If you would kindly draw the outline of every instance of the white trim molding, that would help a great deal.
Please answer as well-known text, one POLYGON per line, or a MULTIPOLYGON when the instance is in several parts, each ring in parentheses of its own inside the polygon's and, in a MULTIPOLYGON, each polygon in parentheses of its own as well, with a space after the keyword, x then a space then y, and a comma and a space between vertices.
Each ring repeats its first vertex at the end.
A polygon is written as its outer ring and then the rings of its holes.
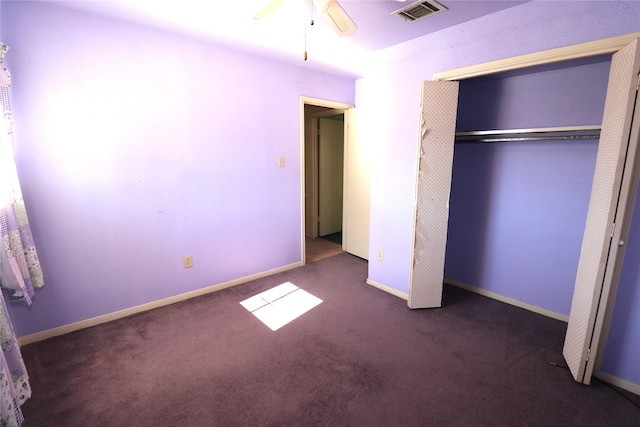
POLYGON ((613 54, 634 40, 640 37, 640 32, 568 46, 508 58, 442 72, 434 74, 433 80, 461 80, 491 74, 534 66, 593 56, 608 54, 613 54))
POLYGON ((596 373, 595 372, 594 376, 607 383, 628 391, 635 394, 640 395, 640 385, 625 380, 607 373, 600 371, 596 373))
POLYGON ((476 287, 451 279, 445 279, 443 283, 450 285, 455 286, 480 295, 521 308, 558 320, 565 322, 568 322, 569 317, 565 315, 537 306, 530 304, 508 297, 483 289, 476 287))
POLYGON ((374 287, 393 295, 400 298, 408 301, 408 294, 400 291, 367 278, 366 283, 374 287))
POLYGON ((288 265, 236 279, 219 284, 188 292, 171 297, 132 307, 103 315, 58 327, 28 335, 23 336, 18 339, 19 346, 21 346, 33 343, 57 336, 62 335, 101 324, 116 320, 136 314, 204 295, 255 280, 302 266, 302 262, 297 262, 288 265))

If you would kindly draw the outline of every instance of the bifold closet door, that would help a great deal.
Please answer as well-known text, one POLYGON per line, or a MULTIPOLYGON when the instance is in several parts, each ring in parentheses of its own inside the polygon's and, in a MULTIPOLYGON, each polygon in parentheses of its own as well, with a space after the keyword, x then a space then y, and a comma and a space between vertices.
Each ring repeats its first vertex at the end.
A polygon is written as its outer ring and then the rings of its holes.
POLYGON ((417 172, 418 170, 415 201, 415 226, 413 237, 412 267, 410 277, 408 305, 411 309, 441 307, 444 272, 444 265, 449 212, 449 200, 451 183, 459 84, 454 81, 424 81, 422 89, 420 136, 417 172))
POLYGON ((586 384, 590 383, 600 339, 605 326, 610 297, 614 296, 618 280, 637 187, 637 170, 638 122, 640 118, 638 103, 638 82, 640 70, 639 44, 637 39, 613 55, 605 104, 603 120, 590 201, 563 352, 566 361, 576 381, 586 384))

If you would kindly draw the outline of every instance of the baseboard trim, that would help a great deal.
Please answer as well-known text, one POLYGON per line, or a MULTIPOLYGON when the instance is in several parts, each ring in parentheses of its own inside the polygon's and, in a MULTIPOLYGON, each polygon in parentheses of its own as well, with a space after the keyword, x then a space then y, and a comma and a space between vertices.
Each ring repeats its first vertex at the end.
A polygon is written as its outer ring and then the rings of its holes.
POLYGON ((444 283, 450 285, 458 287, 474 293, 494 299, 530 311, 568 323, 569 317, 565 315, 530 304, 508 297, 486 290, 469 285, 465 283, 450 279, 444 279, 444 283))
MULTIPOLYGON (((568 323, 569 317, 540 307, 529 304, 489 291, 450 279, 445 279, 443 283, 450 285, 455 286, 480 295, 484 296, 512 305, 549 317, 568 323)), ((599 379, 605 382, 635 394, 640 395, 640 385, 603 372, 598 372, 593 375, 599 379)))
POLYGON ((88 319, 20 337, 18 341, 19 346, 26 345, 54 337, 112 321, 136 314, 204 295, 242 284, 265 277, 290 270, 302 266, 302 262, 298 262, 236 279, 174 296, 136 306, 88 319))
POLYGON ((402 292, 395 289, 374 281, 370 279, 366 279, 366 283, 381 290, 391 294, 402 299, 407 300, 408 300, 408 294, 402 292))
POLYGON ((630 392, 635 394, 640 395, 640 384, 636 384, 610 374, 602 372, 599 372, 593 375, 603 381, 610 384, 630 392))

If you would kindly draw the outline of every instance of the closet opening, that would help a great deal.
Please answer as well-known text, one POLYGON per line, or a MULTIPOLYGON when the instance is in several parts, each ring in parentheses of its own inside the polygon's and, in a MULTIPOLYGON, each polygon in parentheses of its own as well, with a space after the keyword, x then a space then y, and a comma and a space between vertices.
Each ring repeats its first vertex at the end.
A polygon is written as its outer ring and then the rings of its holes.
MULTIPOLYGON (((495 79, 497 74, 506 71, 514 74, 529 73, 542 64, 542 69, 563 67, 571 60, 594 62, 603 61, 597 56, 611 54, 600 137, 597 145, 593 178, 585 222, 580 225, 583 231, 566 335, 562 353, 575 380, 589 385, 593 372, 601 363, 631 222, 640 173, 640 99, 638 81, 640 77, 640 32, 541 52, 435 74, 433 82, 425 81, 422 88, 422 118, 419 137, 414 244, 408 305, 412 308, 438 307, 442 301, 417 298, 441 292, 447 235, 454 233, 453 224, 449 227, 449 194, 452 187, 453 168, 462 168, 473 172, 472 177, 481 176, 477 160, 485 153, 474 143, 455 145, 456 157, 454 162, 455 123, 449 117, 456 114, 459 81, 484 76, 478 81, 495 79), (463 148, 476 154, 468 157, 466 168, 459 154, 463 148)), ((475 262, 477 277, 487 277, 488 266, 507 256, 511 263, 504 263, 504 270, 511 273, 510 281, 524 279, 528 271, 518 268, 518 255, 528 263, 540 254, 531 255, 526 253, 546 233, 550 218, 541 221, 533 214, 536 203, 551 203, 559 215, 575 207, 561 193, 549 201, 541 190, 541 183, 550 188, 561 187, 578 175, 572 169, 585 163, 557 150, 579 139, 575 135, 570 138, 560 138, 488 144, 493 155, 486 167, 484 185, 490 188, 500 178, 499 191, 485 192, 485 203, 497 203, 500 210, 466 211, 462 228, 475 221, 485 225, 479 229, 484 238, 470 239, 466 236, 462 245, 483 244, 475 253, 482 255, 481 263, 475 262), (532 229, 531 240, 523 246, 515 246, 520 235, 503 230, 509 219, 518 231, 532 229), (554 169, 537 162, 536 153, 542 149, 551 153, 547 158, 555 162, 565 157, 554 169), (518 187, 533 181, 531 193, 525 197, 518 187), (507 250, 493 251, 487 245, 500 246, 495 242, 508 242, 507 250), (514 174, 512 180, 505 180, 502 173, 505 169, 514 174), (527 145, 536 142, 536 152, 527 145), (515 215, 504 217, 510 209, 515 215), (512 151, 516 156, 512 159, 507 151, 512 151), (550 144, 555 139, 564 144, 550 144)), ((496 119, 495 128, 506 129, 497 121, 502 116, 518 118, 517 109, 532 104, 544 91, 533 89, 513 111, 502 107, 508 84, 499 84, 495 95, 501 101, 467 116, 474 120, 486 116, 496 119)), ((576 102, 560 116, 552 113, 565 102, 563 96, 555 96, 551 101, 543 102, 543 116, 565 121, 585 105, 576 102)), ((515 298, 502 296, 506 302, 530 309, 537 307, 540 295, 530 293, 546 283, 537 280, 534 286, 526 287, 515 285, 511 291, 534 300, 534 305, 515 298)), ((537 132, 542 128, 573 127, 577 125, 564 122, 556 126, 550 124, 517 126, 537 132)), ((560 245, 568 227, 579 221, 574 219, 568 225, 564 224, 550 236, 560 245)), ((482 292, 492 297, 501 296, 499 292, 483 289, 482 292)), ((458 133, 470 131, 462 123, 458 123, 458 133)), ((470 259, 464 268, 473 270, 474 259, 470 259)), ((552 306, 544 309, 555 314, 557 307, 552 306)), ((469 194, 470 198, 484 193, 477 191, 469 194)), ((529 121, 538 116, 524 113, 529 121)), ((555 257, 549 257, 551 262, 558 263, 555 257)), ((557 92, 566 89, 558 85, 557 92)))
POLYGON ((593 178, 611 58, 611 54, 468 79, 460 82, 445 264, 445 281, 522 302, 527 308, 564 321, 568 320, 593 178))

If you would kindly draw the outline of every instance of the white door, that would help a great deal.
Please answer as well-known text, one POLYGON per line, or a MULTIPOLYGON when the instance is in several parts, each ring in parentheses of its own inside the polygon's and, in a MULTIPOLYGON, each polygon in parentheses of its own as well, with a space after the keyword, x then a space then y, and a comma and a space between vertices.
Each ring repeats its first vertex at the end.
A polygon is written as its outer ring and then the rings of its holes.
POLYGON ((342 238, 343 250, 364 259, 368 259, 369 244, 370 204, 370 181, 369 152, 368 148, 362 139, 358 138, 357 131, 357 110, 353 108, 345 112, 345 150, 343 202, 343 234, 342 238))
POLYGON ((409 308, 432 308, 441 306, 444 275, 444 267, 449 211, 449 201, 452 172, 459 84, 454 81, 423 81, 419 151, 418 156, 414 239, 412 255, 412 265, 410 278, 408 304, 409 308))
POLYGON ((591 196, 583 239, 570 315, 563 351, 563 355, 576 381, 589 385, 595 362, 595 352, 598 348, 611 296, 615 295, 624 249, 624 241, 628 232, 637 186, 637 171, 636 160, 638 141, 638 122, 640 113, 636 112, 634 121, 634 109, 637 110, 640 65, 639 44, 637 39, 613 55, 591 196))
POLYGON ((319 176, 319 199, 318 203, 319 211, 319 235, 324 236, 342 231, 343 213, 343 176, 344 154, 344 122, 335 118, 319 118, 319 162, 318 166, 319 176))

